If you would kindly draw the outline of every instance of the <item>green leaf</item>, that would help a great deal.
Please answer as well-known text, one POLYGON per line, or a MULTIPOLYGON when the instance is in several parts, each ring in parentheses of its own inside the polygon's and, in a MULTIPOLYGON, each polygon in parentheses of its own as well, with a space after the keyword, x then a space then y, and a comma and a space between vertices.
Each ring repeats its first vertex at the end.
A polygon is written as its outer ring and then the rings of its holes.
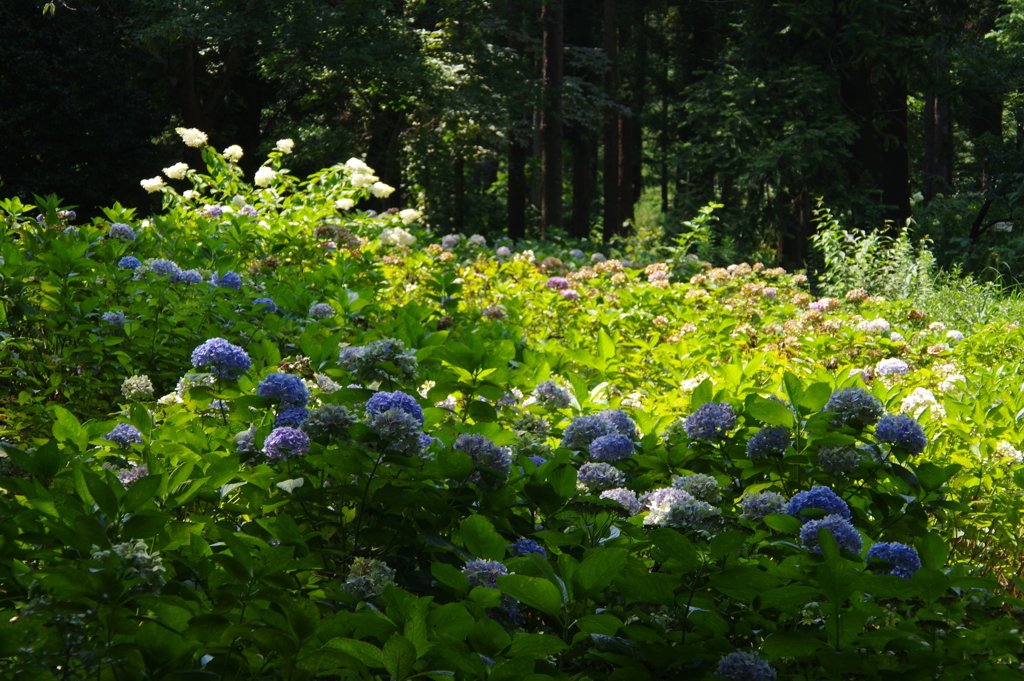
POLYGON ((682 573, 694 572, 702 568, 703 562, 695 547, 687 538, 677 531, 669 528, 658 528, 649 534, 655 546, 680 563, 682 573))
POLYGON ((609 335, 604 329, 600 329, 598 333, 598 340, 597 347, 599 357, 606 362, 615 357, 615 343, 609 335))
POLYGON ((800 534, 803 524, 797 517, 786 514, 768 514, 763 520, 767 526, 781 533, 797 535, 800 534))
POLYGON ((499 623, 489 618, 485 618, 476 622, 469 634, 468 641, 474 650, 489 657, 496 657, 510 644, 511 639, 499 623))
POLYGON ((714 393, 714 387, 711 379, 706 379, 692 391, 690 406, 691 411, 695 410, 702 405, 711 401, 714 393))
POLYGON ((922 537, 918 537, 915 543, 920 558, 922 562, 923 567, 939 570, 944 568, 947 560, 949 551, 940 535, 934 532, 929 532, 922 537))
POLYGON ((461 481, 469 477, 473 470, 473 459, 468 455, 452 447, 446 447, 437 453, 436 459, 444 475, 450 480, 461 481))
POLYGON ((440 582, 454 589, 457 595, 461 596, 468 592, 470 587, 468 577, 460 570, 454 566, 446 563, 432 562, 430 568, 432 576, 440 582))
POLYGON ((369 667, 382 668, 385 666, 382 651, 375 646, 364 641, 347 638, 338 637, 330 640, 326 643, 326 646, 343 652, 353 657, 369 667))
POLYGON ((610 548, 608 549, 597 549, 590 551, 574 573, 573 578, 578 597, 582 598, 588 596, 594 591, 605 589, 626 564, 626 549, 610 548))
POLYGON ((818 582, 822 593, 829 601, 839 604, 845 603, 858 587, 859 578, 861 575, 851 563, 840 558, 832 562, 818 567, 817 574, 818 582))
POLYGON ((465 519, 461 524, 460 529, 463 542, 467 550, 475 557, 501 561, 505 556, 506 542, 495 530, 490 520, 483 516, 474 515, 465 519))
POLYGON ((671 575, 650 572, 637 569, 627 569, 620 572, 614 582, 615 586, 620 593, 631 601, 639 602, 656 603, 664 605, 672 605, 675 600, 674 588, 680 585, 679 579, 671 575))
POLYGON ((77 418, 69 411, 60 406, 55 406, 52 408, 54 413, 54 420, 52 428, 53 434, 56 439, 64 441, 77 439, 81 431, 81 425, 77 418))
POLYGON ((144 504, 153 499, 162 482, 162 475, 148 475, 138 480, 131 484, 126 493, 122 502, 122 506, 125 512, 133 512, 144 504))
POLYGON ((760 396, 755 395, 752 399, 748 400, 746 407, 747 413, 756 419, 770 426, 783 426, 788 428, 792 428, 794 424, 794 420, 792 412, 784 405, 760 396))
POLYGON ((400 681, 406 678, 413 669, 417 659, 416 649, 412 642, 400 634, 393 634, 384 645, 382 654, 384 666, 395 681, 400 681))
POLYGON ((720 533, 711 540, 709 547, 709 553, 712 560, 716 560, 720 558, 724 557, 737 550, 744 545, 747 534, 741 530, 732 530, 720 533))
POLYGON ((769 635, 761 645, 760 652, 766 657, 773 660, 786 657, 797 658, 803 658, 812 655, 825 643, 809 633, 797 632, 778 632, 769 635))
POLYGON ((503 593, 512 597, 527 605, 550 615, 557 617, 561 616, 562 606, 562 599, 559 589, 547 579, 530 577, 523 575, 505 575, 497 577, 498 587, 503 593))
POLYGON ((83 471, 87 488, 94 501, 101 511, 112 521, 118 516, 118 500, 115 493, 110 486, 94 473, 87 471, 83 471))
POLYGON ((157 535, 166 529, 171 518, 168 514, 154 510, 137 512, 122 525, 122 533, 126 538, 139 539, 146 539, 157 535))
POLYGON ((508 655, 513 657, 523 655, 542 658, 551 655, 556 655, 568 647, 563 641, 555 636, 543 634, 517 633, 508 651, 508 655))

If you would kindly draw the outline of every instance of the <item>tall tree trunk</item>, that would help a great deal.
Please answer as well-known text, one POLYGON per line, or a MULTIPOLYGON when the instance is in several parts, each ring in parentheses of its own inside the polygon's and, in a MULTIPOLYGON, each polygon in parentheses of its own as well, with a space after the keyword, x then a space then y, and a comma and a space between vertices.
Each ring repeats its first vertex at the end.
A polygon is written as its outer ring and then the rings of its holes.
MULTIPOLYGON (((617 233, 621 225, 618 176, 619 158, 619 123, 617 114, 610 114, 605 125, 603 159, 603 196, 604 200, 603 239, 606 243, 617 233)), ((612 101, 616 101, 618 93, 617 34, 616 25, 616 0, 604 0, 604 50, 611 65, 605 76, 604 88, 606 96, 612 101)))
MULTIPOLYGON (((526 167, 529 154, 529 140, 523 139, 513 125, 508 134, 508 179, 506 212, 507 216, 506 228, 508 237, 515 241, 524 240, 526 231, 526 212, 527 194, 526 167)), ((521 2, 513 0, 508 4, 510 35, 508 46, 522 54, 524 45, 515 37, 522 26, 523 11, 521 2)))
POLYGON ((454 160, 453 164, 454 184, 454 218, 453 231, 457 233, 461 233, 465 225, 465 157, 460 153, 454 160))
POLYGON ((588 239, 590 235, 590 209, 593 193, 593 180, 594 176, 593 167, 594 144, 590 131, 582 130, 572 137, 572 211, 570 231, 572 237, 580 239, 588 239))
POLYGON ((540 129, 542 141, 542 184, 541 213, 542 231, 551 227, 560 228, 562 224, 562 119, 563 39, 563 0, 545 0, 542 11, 543 35, 543 53, 542 76, 544 96, 544 106, 540 118, 540 129))
POLYGON ((885 217, 897 229, 902 229, 910 215, 909 190, 910 186, 909 175, 907 108, 907 86, 905 77, 895 74, 892 81, 885 86, 882 101, 886 138, 880 158, 880 184, 882 191, 882 202, 885 207, 885 217))
POLYGON ((924 115, 924 164, 925 182, 923 194, 926 202, 930 202, 939 193, 949 193, 953 190, 952 179, 952 129, 948 97, 938 94, 930 94, 926 96, 924 115))

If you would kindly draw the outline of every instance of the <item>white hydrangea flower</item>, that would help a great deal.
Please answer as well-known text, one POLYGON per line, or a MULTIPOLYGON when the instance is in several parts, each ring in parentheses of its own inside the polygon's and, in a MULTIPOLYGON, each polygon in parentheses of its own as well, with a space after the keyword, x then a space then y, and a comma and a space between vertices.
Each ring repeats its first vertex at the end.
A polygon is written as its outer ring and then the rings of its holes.
POLYGON ((1010 443, 1005 441, 999 441, 996 446, 996 453, 998 457, 1011 459, 1018 463, 1024 462, 1024 454, 1010 443))
POLYGON ((951 374, 944 380, 938 384, 938 389, 944 393, 950 393, 957 392, 964 389, 966 386, 966 377, 961 374, 951 374))
POLYGON ((350 177, 350 182, 354 188, 364 188, 370 186, 378 180, 377 176, 364 172, 353 172, 350 177))
POLYGON ((389 246, 409 246, 416 242, 416 237, 401 227, 385 228, 381 233, 380 238, 382 245, 389 246))
POLYGON ((162 177, 158 176, 153 178, 147 179, 140 181, 141 186, 148 192, 151 193, 157 192, 166 186, 162 177))
POLYGON ((156 404, 163 406, 168 406, 176 404, 183 404, 183 398, 176 392, 172 392, 158 399, 156 404))
POLYGON ((186 163, 180 162, 162 170, 163 172, 169 179, 178 180, 184 179, 189 166, 186 163))
POLYGON ((891 329, 890 323, 886 320, 882 318, 860 321, 857 327, 858 330, 870 333, 888 333, 891 329))
POLYGON ((287 139, 281 139, 276 142, 276 149, 280 151, 285 154, 292 154, 294 147, 294 141, 289 138, 287 139))
POLYGON ((710 375, 706 373, 701 373, 692 378, 682 381, 681 386, 680 385, 682 392, 687 393, 691 392, 699 386, 704 381, 710 379, 710 375))
POLYGON ((238 145, 231 145, 222 151, 224 158, 230 162, 237 163, 242 157, 244 153, 242 148, 238 145))
POLYGON ((370 187, 371 194, 378 198, 385 198, 391 195, 395 191, 394 187, 378 181, 373 183, 370 187))
POLYGON ((422 213, 420 211, 413 209, 405 209, 399 212, 399 216, 404 224, 408 225, 418 220, 422 217, 422 213))
POLYGON ((479 234, 475 234, 470 236, 468 240, 470 244, 481 248, 486 247, 487 243, 485 237, 479 234))
POLYGON ((257 187, 267 187, 275 180, 277 173, 269 167, 263 166, 255 173, 254 182, 257 187))
POLYGON ((207 143, 208 137, 205 133, 195 128, 191 128, 187 129, 182 127, 175 128, 176 133, 180 135, 185 144, 190 147, 197 148, 203 147, 207 143))
POLYGON ((193 200, 199 198, 200 194, 198 191, 189 189, 191 190, 186 190, 183 194, 183 198, 186 200, 193 200))
POLYGON ((515 254, 513 258, 513 262, 524 262, 531 263, 535 260, 535 256, 534 251, 529 249, 515 254))
POLYGON ((340 210, 351 210, 355 205, 355 201, 350 198, 340 198, 335 203, 335 207, 340 210))
POLYGON ((946 339, 954 342, 958 342, 964 340, 964 334, 957 330, 951 330, 946 333, 946 339))
POLYGON ((939 403, 933 393, 925 388, 920 387, 915 389, 912 393, 902 400, 900 408, 901 412, 917 418, 925 409, 930 408, 932 418, 944 418, 946 414, 944 407, 939 403))
POLYGON ((346 161, 345 166, 351 173, 361 173, 372 174, 373 170, 365 163, 361 160, 353 157, 346 161))

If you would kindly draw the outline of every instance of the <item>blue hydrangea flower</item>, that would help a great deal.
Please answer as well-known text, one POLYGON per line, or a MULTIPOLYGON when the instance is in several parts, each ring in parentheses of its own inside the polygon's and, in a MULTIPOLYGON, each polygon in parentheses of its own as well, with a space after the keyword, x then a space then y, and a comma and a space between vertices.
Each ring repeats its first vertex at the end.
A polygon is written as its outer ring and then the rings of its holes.
POLYGON ((691 440, 716 440, 724 438, 729 430, 735 426, 736 416, 732 406, 727 403, 708 402, 702 405, 692 414, 687 417, 684 424, 684 429, 691 440))
POLYGON ((302 426, 309 416, 309 409, 303 406, 291 406, 283 409, 276 415, 274 423, 274 428, 287 427, 297 428, 302 426))
POLYGON ((590 444, 601 437, 618 434, 617 428, 611 422, 596 415, 587 415, 574 418, 570 424, 564 431, 560 446, 567 449, 579 451, 589 449, 590 444))
POLYGON ((366 425, 378 435, 386 444, 389 448, 406 456, 421 456, 423 452, 423 442, 421 438, 421 421, 408 412, 398 408, 367 414, 366 425))
POLYGON ((624 411, 617 409, 605 409, 598 413, 598 416, 608 421, 614 425, 618 433, 631 439, 636 440, 638 436, 637 428, 635 423, 624 411))
POLYGON ((257 394, 273 403, 283 407, 304 406, 308 403, 309 393, 305 384, 301 378, 292 374, 280 373, 271 373, 260 382, 257 387, 257 394))
POLYGON ((248 217, 257 217, 258 213, 256 209, 252 206, 247 204, 242 207, 239 211, 240 215, 248 217))
POLYGON ((633 491, 622 487, 603 491, 599 496, 600 498, 613 500, 619 503, 626 508, 631 516, 638 514, 642 509, 642 505, 633 491))
POLYGON ((683 490, 696 499, 712 503, 717 503, 721 498, 721 493, 719 489, 718 482, 714 477, 704 474, 692 474, 694 475, 676 476, 673 479, 672 487, 683 490))
POLYGON ((497 577, 509 574, 506 566, 498 561, 486 559, 475 559, 465 563, 462 572, 467 576, 472 587, 480 586, 484 587, 497 588, 497 577))
POLYGON ((792 442, 792 438, 790 432, 787 428, 779 426, 768 426, 760 429, 747 443, 747 456, 752 460, 761 460, 766 458, 783 456, 785 452, 792 442))
POLYGON ((541 456, 530 456, 529 459, 533 462, 535 466, 539 467, 547 462, 547 459, 541 456))
POLYGON ((579 469, 577 477, 577 488, 590 493, 597 492, 622 486, 627 478, 624 473, 608 463, 586 463, 579 469))
POLYGON ((355 422, 354 418, 346 407, 332 404, 325 404, 311 411, 301 427, 311 438, 319 440, 328 440, 347 436, 349 429, 355 422))
POLYGON ((318 303, 311 306, 307 314, 312 318, 317 319, 323 319, 331 317, 335 314, 334 308, 329 303, 318 303))
POLYGON ((407 413, 414 417, 421 427, 424 422, 424 414, 421 407, 414 398, 400 391, 390 392, 377 392, 366 402, 365 409, 367 414, 374 414, 394 409, 398 409, 407 413))
POLYGON ((785 513, 796 517, 806 524, 809 519, 801 513, 807 509, 820 509, 831 515, 836 515, 848 520, 853 516, 847 503, 828 487, 816 486, 810 490, 800 492, 793 496, 786 508, 785 513))
POLYGON ((173 276, 179 274, 181 271, 179 266, 171 260, 163 259, 154 259, 147 262, 149 269, 154 273, 161 276, 173 276))
POLYGON ((878 399, 862 388, 856 387, 848 387, 833 392, 825 406, 824 411, 836 413, 836 419, 832 422, 838 425, 850 424, 855 425, 868 426, 877 423, 884 413, 884 407, 878 399))
POLYGON ((131 444, 143 444, 143 439, 139 430, 130 424, 123 423, 119 423, 109 432, 102 438, 112 442, 125 448, 131 444))
POLYGON ((118 266, 122 269, 131 269, 133 270, 141 266, 141 261, 137 258, 133 256, 123 256, 118 262, 118 266))
POLYGON ((768 662, 762 659, 756 651, 738 651, 724 656, 720 661, 715 675, 733 681, 775 681, 777 677, 777 672, 768 662))
POLYGON ((229 288, 235 290, 240 290, 242 283, 240 276, 236 272, 228 270, 222 277, 215 273, 212 278, 212 283, 216 286, 229 288))
POLYGON ((572 398, 568 391, 559 387, 554 381, 548 380, 538 384, 533 392, 533 396, 538 404, 549 410, 555 410, 567 408, 572 404, 572 398))
POLYGON ((131 463, 129 468, 120 470, 117 474, 119 480, 125 488, 129 487, 135 482, 149 474, 148 467, 145 465, 137 466, 131 463))
POLYGON ((301 429, 290 427, 274 428, 264 441, 263 451, 270 460, 279 460, 288 458, 289 456, 305 454, 309 451, 310 443, 308 436, 301 429))
POLYGON ((672 527, 687 531, 693 531, 701 533, 706 536, 720 529, 722 525, 721 510, 708 502, 690 497, 673 503, 666 509, 660 524, 666 527, 672 527))
POLYGON ((415 380, 418 370, 418 364, 415 354, 407 348, 402 341, 391 338, 384 338, 370 343, 360 348, 357 353, 345 347, 339 354, 340 361, 356 378, 366 384, 378 381, 392 380, 406 382, 415 380), (390 364, 394 369, 381 367, 382 362, 390 364), (393 376, 391 371, 398 371, 393 376))
POLYGON ((923 452, 928 443, 922 427, 917 421, 908 415, 901 414, 899 415, 887 415, 878 422, 875 429, 875 435, 880 441, 901 447, 913 456, 923 452))
POLYGON ((121 311, 109 311, 102 314, 101 317, 104 321, 118 328, 123 328, 124 324, 128 321, 126 315, 121 311))
POLYGON ((199 368, 212 368, 217 376, 223 378, 236 378, 250 369, 251 361, 247 353, 241 348, 232 344, 221 338, 213 338, 200 345, 192 352, 191 359, 193 366, 199 368))
POLYGON ((510 547, 516 556, 527 555, 533 553, 537 553, 547 558, 547 553, 546 549, 534 540, 526 538, 519 538, 510 547))
POLYGON ((136 236, 133 230, 129 225, 122 223, 113 223, 108 232, 108 236, 122 241, 130 242, 135 240, 136 236))
POLYGON ((745 494, 740 500, 741 518, 756 522, 761 520, 769 514, 780 514, 785 512, 787 501, 786 497, 778 493, 769 491, 763 491, 751 494, 745 494))
POLYGON ((258 311, 268 313, 274 313, 278 310, 276 303, 270 298, 258 298, 253 301, 254 308, 258 311))
POLYGON ((887 562, 889 566, 872 565, 872 569, 881 574, 910 579, 917 570, 921 568, 921 562, 917 550, 907 545, 896 542, 889 543, 883 542, 874 545, 867 553, 867 559, 879 559, 887 562))
POLYGON ((473 460, 475 469, 489 468, 498 474, 497 481, 491 476, 484 477, 478 470, 470 477, 471 481, 486 489, 493 489, 505 482, 511 470, 511 457, 507 449, 497 446, 488 438, 480 434, 470 434, 464 433, 459 436, 454 444, 454 448, 470 456, 473 460))
POLYGON ((862 540, 859 534, 849 521, 842 516, 833 514, 818 520, 813 520, 805 524, 801 531, 801 541, 803 545, 816 553, 822 553, 818 541, 818 530, 824 528, 832 534, 841 549, 851 553, 858 554, 862 547, 862 540))
POLYGON ((193 269, 181 271, 171 277, 171 282, 174 283, 199 284, 203 282, 203 275, 199 270, 193 269))
POLYGON ((906 362, 898 358, 887 358, 878 362, 875 368, 876 375, 881 376, 904 376, 910 372, 910 367, 906 362))
POLYGON ((630 458, 634 452, 634 444, 628 437, 619 433, 599 437, 592 442, 589 447, 590 458, 596 461, 616 461, 630 458))

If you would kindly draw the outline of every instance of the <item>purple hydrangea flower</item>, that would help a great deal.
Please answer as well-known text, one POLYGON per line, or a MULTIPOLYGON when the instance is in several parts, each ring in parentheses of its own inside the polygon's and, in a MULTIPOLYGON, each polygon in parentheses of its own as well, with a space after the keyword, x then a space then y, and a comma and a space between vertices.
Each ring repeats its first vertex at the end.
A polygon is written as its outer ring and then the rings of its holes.
POLYGON ((847 503, 828 487, 816 486, 810 490, 800 492, 793 496, 786 508, 785 513, 799 518, 802 522, 807 523, 809 519, 801 512, 808 509, 817 509, 825 511, 828 515, 837 515, 842 518, 848 520, 853 516, 847 503))
POLYGON ((720 661, 715 675, 732 681, 775 681, 777 677, 777 671, 761 658, 756 651, 738 651, 724 656, 720 661))
POLYGON ((596 461, 616 461, 630 458, 634 452, 634 444, 627 436, 617 433, 601 436, 591 442, 589 449, 590 458, 596 461))
POLYGON ((454 444, 454 448, 468 455, 473 459, 475 472, 469 479, 484 488, 493 489, 506 481, 511 469, 511 458, 507 450, 496 445, 484 435, 463 433, 459 436, 454 444), (499 475, 497 481, 491 476, 484 477, 478 470, 484 468, 491 469, 499 475))
POLYGON ((377 392, 368 400, 365 406, 366 414, 371 415, 395 409, 400 410, 414 417, 418 423, 422 427, 424 420, 423 410, 414 398, 400 391, 390 392, 377 392))
POLYGON ((553 276, 548 279, 544 285, 545 287, 560 290, 570 289, 570 284, 566 278, 555 276, 553 276))
POLYGON ((124 256, 119 260, 118 264, 119 268, 124 269, 131 269, 133 270, 141 266, 141 261, 137 258, 133 256, 124 256))
POLYGON ((300 428, 308 418, 310 412, 305 406, 291 406, 283 409, 279 412, 275 418, 274 425, 275 428, 287 427, 300 428))
POLYGON ((310 443, 308 436, 301 429, 290 427, 280 427, 274 429, 266 438, 264 442, 263 451, 271 461, 286 459, 290 456, 304 454, 309 451, 310 443))
POLYGON ((686 491, 689 495, 699 500, 711 503, 717 503, 721 498, 721 493, 719 489, 718 482, 714 477, 704 474, 691 474, 693 475, 678 476, 674 477, 672 487, 686 491))
POLYGON ((548 555, 546 549, 534 540, 526 538, 519 538, 510 547, 513 551, 515 555, 527 555, 533 553, 537 553, 545 557, 548 555))
POLYGON ((692 414, 687 417, 684 424, 684 429, 690 439, 699 440, 716 440, 724 438, 729 430, 735 426, 736 420, 736 415, 731 405, 723 402, 710 402, 702 405, 692 414))
POLYGON ((875 430, 875 435, 880 441, 901 447, 911 454, 916 455, 923 452, 928 443, 922 427, 917 421, 908 415, 902 414, 898 415, 888 415, 879 420, 875 430))
POLYGON ((178 274, 171 276, 171 282, 174 283, 199 284, 203 282, 203 275, 199 270, 193 269, 180 271, 178 274))
POLYGON ((109 311, 102 314, 101 318, 108 323, 122 329, 127 319, 126 315, 121 311, 109 311))
POLYGON ((747 443, 747 455, 752 460, 760 460, 772 457, 778 457, 783 455, 792 442, 792 438, 788 429, 780 426, 771 426, 760 429, 747 443))
POLYGON ((471 586, 475 587, 480 586, 493 588, 497 588, 497 577, 509 574, 506 566, 497 561, 486 559, 475 559, 465 563, 462 571, 468 578, 471 586))
POLYGON ((871 568, 880 574, 910 579, 917 570, 921 568, 921 562, 917 550, 905 544, 894 542, 890 543, 882 542, 874 545, 867 553, 867 559, 879 559, 887 562, 889 566, 875 565, 871 568))
POLYGON ((818 520, 813 520, 805 524, 801 531, 801 541, 803 545, 816 553, 822 553, 818 541, 818 530, 823 528, 829 531, 835 538, 840 548, 851 553, 858 554, 862 547, 862 541, 860 535, 848 520, 840 515, 832 514, 818 520))
POLYGON ((619 503, 628 510, 631 516, 638 514, 642 509, 642 505, 633 491, 622 487, 603 491, 599 496, 603 499, 610 499, 619 503))
POLYGON ((619 434, 612 422, 597 415, 577 416, 564 431, 560 446, 567 449, 581 451, 589 448, 590 444, 602 436, 619 434))
POLYGON ((507 246, 500 246, 495 251, 496 255, 501 258, 506 258, 511 256, 512 252, 507 246))
POLYGON ((304 406, 308 403, 309 393, 305 384, 301 378, 292 374, 280 373, 271 373, 260 382, 257 387, 257 395, 283 407, 304 406))
POLYGON ((571 395, 564 389, 558 386, 554 381, 547 380, 538 384, 533 393, 533 395, 537 403, 549 410, 556 410, 569 407, 572 401, 571 395))
POLYGON ((108 232, 108 237, 124 241, 131 242, 135 240, 136 236, 133 230, 129 225, 122 223, 113 223, 108 232))
POLYGON ((148 467, 144 465, 138 466, 133 464, 128 468, 120 470, 117 474, 119 480, 125 488, 129 487, 135 482, 149 474, 148 467))
POLYGON ((212 368, 217 376, 224 378, 236 378, 250 369, 251 361, 247 353, 241 348, 232 344, 221 338, 213 338, 200 345, 192 352, 191 359, 193 366, 199 368, 212 368))
POLYGON ((218 205, 209 205, 205 207, 204 211, 208 217, 217 217, 221 216, 224 212, 222 207, 218 205))
POLYGON ((102 438, 112 442, 125 448, 131 444, 143 444, 143 439, 139 430, 130 424, 123 423, 119 423, 109 432, 102 438))
POLYGON ((319 303, 312 305, 309 309, 308 314, 311 318, 318 319, 323 319, 334 316, 335 312, 332 306, 327 303, 319 303))
POLYGON ((239 211, 240 215, 253 218, 258 216, 257 210, 252 206, 247 204, 242 207, 239 211))
POLYGON ((579 299, 580 295, 578 291, 571 289, 566 289, 564 290, 560 290, 559 293, 565 299, 574 301, 579 299))

